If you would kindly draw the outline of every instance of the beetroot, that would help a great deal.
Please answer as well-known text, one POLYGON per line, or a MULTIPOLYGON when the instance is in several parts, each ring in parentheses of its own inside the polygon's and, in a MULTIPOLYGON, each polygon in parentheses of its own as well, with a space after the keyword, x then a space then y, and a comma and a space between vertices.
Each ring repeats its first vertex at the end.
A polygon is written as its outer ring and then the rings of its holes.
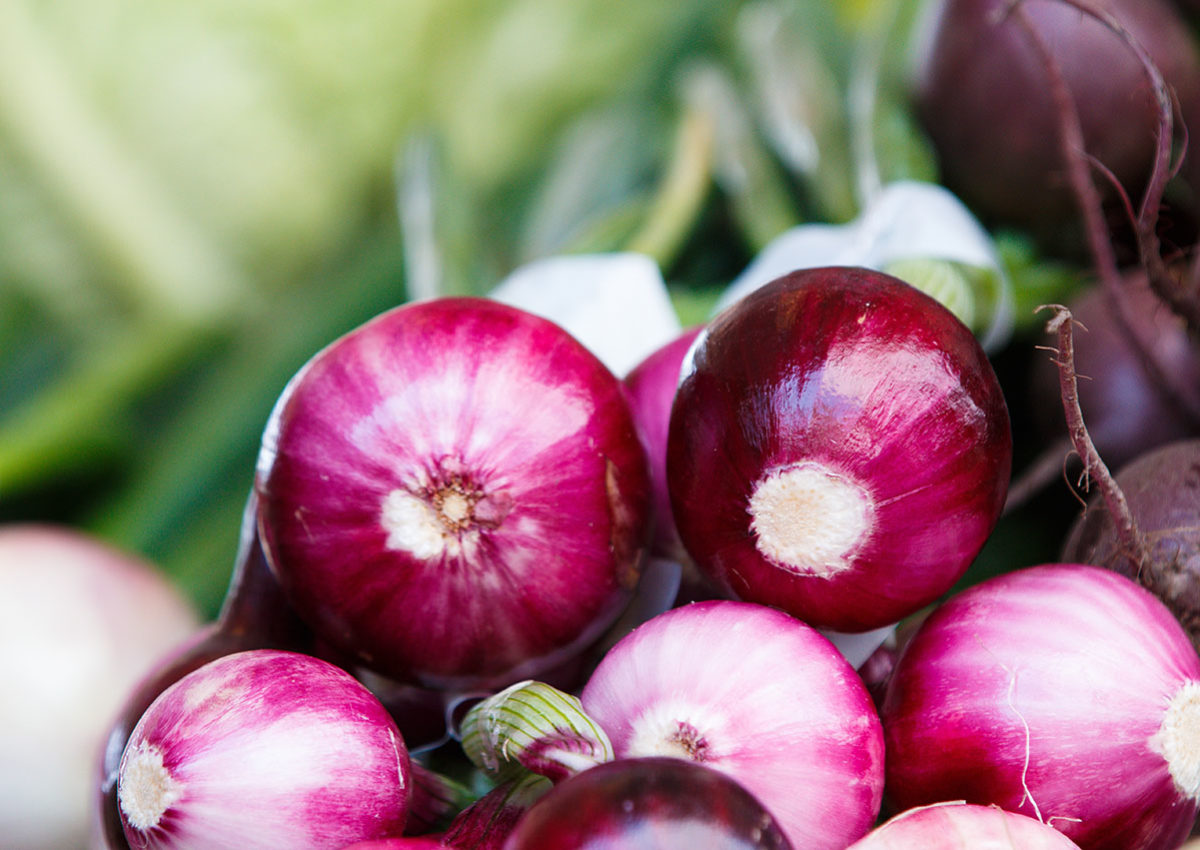
MULTIPOLYGON (((1076 232, 1076 206, 1068 189, 1047 68, 1022 24, 1012 15, 1003 18, 1004 0, 941 0, 919 59, 913 90, 916 110, 937 151, 944 182, 985 220, 1029 228, 1049 243, 1076 232)), ((1022 3, 1020 9, 1054 53, 1078 109, 1086 150, 1110 171, 1133 199, 1138 198, 1154 159, 1157 112, 1150 84, 1134 53, 1107 27, 1064 2, 1039 2, 1022 3)), ((1178 98, 1184 122, 1200 123, 1200 54, 1183 20, 1166 0, 1095 0, 1094 6, 1114 15, 1146 50, 1178 98)), ((1200 133, 1192 133, 1192 148, 1200 150, 1200 133)), ((1115 199, 1105 180, 1098 183, 1115 199)))
MULTIPOLYGON (((1146 547, 1147 559, 1138 577, 1141 582, 1159 595, 1185 627, 1194 643, 1200 648, 1200 438, 1173 442, 1143 454, 1117 471, 1116 481, 1122 490, 1146 547)), ((1116 527, 1108 511, 1099 503, 1092 505, 1074 524, 1065 543, 1062 560, 1105 566, 1132 577, 1138 572, 1119 542, 1116 527)))
MULTIPOLYGON (((1150 291, 1141 275, 1126 278, 1127 320, 1137 336, 1150 342, 1153 355, 1163 373, 1191 391, 1184 404, 1150 370, 1126 334, 1105 295, 1098 287, 1088 289, 1068 305, 1077 322, 1085 328, 1074 334, 1076 372, 1087 379, 1078 382, 1080 405, 1089 433, 1105 463, 1115 470, 1148 449, 1173 440, 1200 435, 1200 423, 1187 412, 1200 406, 1200 350, 1188 336, 1182 321, 1150 291)), ((1031 378, 1033 414, 1046 438, 1058 438, 1066 435, 1057 369, 1050 355, 1041 352, 1034 362, 1031 378)))

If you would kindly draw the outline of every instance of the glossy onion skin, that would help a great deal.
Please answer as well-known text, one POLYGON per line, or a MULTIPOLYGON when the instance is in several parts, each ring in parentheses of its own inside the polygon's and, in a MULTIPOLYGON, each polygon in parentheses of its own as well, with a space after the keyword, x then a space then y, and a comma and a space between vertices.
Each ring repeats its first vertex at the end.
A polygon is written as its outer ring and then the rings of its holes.
POLYGON ((616 760, 585 770, 554 787, 527 811, 505 843, 503 850, 793 850, 781 830, 757 800, 734 780, 709 768, 673 757, 616 760))
POLYGON ((402 834, 407 817, 412 782, 409 756, 398 729, 381 704, 348 673, 329 663, 303 654, 277 650, 248 650, 214 660, 179 680, 154 701, 132 733, 118 775, 118 790, 126 836, 131 847, 170 850, 270 850, 299 847, 336 850, 358 841, 402 834), (136 828, 130 822, 124 797, 136 754, 148 747, 161 753, 161 763, 180 786, 179 798, 166 809, 154 827, 136 828))
POLYGON ((1004 502, 1011 468, 1012 442, 1007 407, 993 369, 972 333, 938 302, 894 277, 860 268, 832 267, 797 271, 764 286, 718 316, 693 351, 693 368, 681 383, 671 415, 667 467, 675 521, 687 550, 710 579, 738 598, 777 606, 813 625, 845 632, 863 631, 896 622, 938 598, 963 574, 995 526, 1004 502), (870 494, 875 507, 873 529, 853 552, 849 568, 829 577, 786 570, 759 552, 746 509, 755 483, 769 471, 801 461, 815 461, 859 482, 870 494))
POLYGON ((900 809, 951 799, 996 806, 1049 821, 1085 850, 1145 850, 1177 847, 1187 835, 1197 815, 1196 801, 1178 792, 1164 757, 1151 747, 1169 702, 1186 682, 1200 679, 1200 661, 1186 634, 1161 602, 1130 580, 1103 568, 1073 564, 1054 564, 1027 568, 985 581, 953 597, 930 616, 905 647, 892 676, 881 713, 887 743, 887 797, 900 809))
POLYGON ((646 462, 620 382, 599 360, 557 325, 506 305, 478 298, 445 298, 405 305, 381 315, 322 350, 295 376, 278 403, 266 431, 256 482, 262 499, 261 532, 272 568, 297 609, 320 635, 380 673, 434 687, 495 686, 538 673, 579 650, 615 619, 636 583, 648 535, 649 484, 646 462), (476 509, 475 544, 429 557, 391 546, 381 520, 381 506, 391 493, 406 491, 419 499, 457 476, 486 496, 476 509))
POLYGON ((597 667, 580 695, 584 711, 606 731, 618 759, 664 754, 698 761, 733 777, 759 799, 785 831, 793 845, 808 850, 840 850, 869 831, 880 810, 884 782, 882 728, 873 703, 859 676, 831 643, 816 630, 779 610, 740 601, 710 600, 677 607, 641 625, 615 645, 597 667), (687 741, 691 751, 679 749, 679 740, 687 741))
POLYGON ((931 805, 906 811, 894 817, 851 846, 848 850, 1073 850, 1078 850, 1078 846, 1058 830, 1031 817, 1006 811, 996 807, 957 803, 931 805))

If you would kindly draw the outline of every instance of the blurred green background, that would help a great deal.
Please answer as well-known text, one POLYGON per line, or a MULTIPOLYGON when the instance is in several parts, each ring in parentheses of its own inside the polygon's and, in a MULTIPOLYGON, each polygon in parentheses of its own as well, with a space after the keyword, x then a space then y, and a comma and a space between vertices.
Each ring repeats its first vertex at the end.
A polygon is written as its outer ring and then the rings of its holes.
MULTIPOLYGON (((262 426, 286 379, 318 348, 376 313, 413 296, 485 292, 522 261, 568 251, 638 249, 658 259, 685 323, 702 319, 719 291, 768 239, 799 221, 853 218, 864 134, 882 177, 934 178, 935 165, 903 102, 906 37, 920 9, 915 0, 612 3, 599 0, 206 0, 167 5, 134 0, 8 0, 0 5, 0 520, 58 520, 82 527, 161 564, 208 613, 215 612, 226 586, 262 426)), ((1062 278, 1030 269, 1026 281, 1034 304, 1062 278)), ((1029 259, 1019 243, 1010 252, 1017 266, 1029 259)))

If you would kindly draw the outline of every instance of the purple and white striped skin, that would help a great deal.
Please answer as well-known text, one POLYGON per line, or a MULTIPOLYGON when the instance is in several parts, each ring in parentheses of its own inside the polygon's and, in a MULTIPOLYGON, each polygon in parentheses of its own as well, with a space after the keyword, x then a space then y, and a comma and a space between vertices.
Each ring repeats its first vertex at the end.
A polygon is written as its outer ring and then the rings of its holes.
POLYGON ((955 596, 929 616, 904 649, 891 678, 881 713, 887 742, 887 795, 901 809, 948 799, 994 805, 1050 823, 1086 850, 1166 850, 1182 843, 1195 821, 1200 793, 1200 660, 1186 633, 1162 603, 1133 581, 1101 567, 1052 563, 992 578, 955 596))
POLYGON ((941 597, 966 570, 997 523, 1010 479, 1012 444, 1007 407, 995 373, 971 331, 938 302, 894 277, 865 269, 835 267, 800 270, 763 286, 716 317, 693 349, 691 369, 681 381, 671 415, 667 467, 674 519, 683 542, 701 570, 736 598, 776 606, 815 626, 842 632, 862 632, 894 623, 941 597))
POLYGON ((401 834, 406 822, 411 788, 409 755, 392 718, 368 690, 342 669, 310 656, 278 650, 248 650, 215 660, 182 678, 156 698, 133 731, 118 772, 118 797, 125 833, 131 847, 164 850, 336 850, 354 842, 401 834))
POLYGON ((996 807, 950 802, 920 807, 900 813, 851 846, 847 850, 1078 850, 1078 846, 1058 830, 1031 817, 1003 810, 996 807))
POLYGON ((557 325, 512 307, 480 298, 446 298, 409 304, 382 314, 319 352, 289 383, 267 426, 256 480, 262 503, 260 527, 270 562, 297 610, 324 638, 378 672, 428 686, 452 688, 494 687, 537 674, 575 654, 615 620, 636 584, 649 535, 649 488, 647 466, 621 383, 598 359, 557 325))
POLYGON ((667 755, 695 761, 728 774, 754 794, 780 824, 794 847, 812 850, 841 850, 871 829, 880 809, 884 777, 882 729, 873 704, 859 676, 831 643, 811 627, 778 610, 746 602, 715 599, 675 608, 645 623, 616 644, 596 669, 580 694, 584 711, 608 734, 617 758, 667 755))
POLYGON ((648 459, 653 498, 654 528, 653 550, 655 554, 678 561, 690 561, 679 538, 672 516, 666 474, 666 450, 671 408, 679 382, 681 367, 687 353, 703 326, 698 326, 686 330, 670 342, 654 351, 625 376, 624 381, 631 407, 648 459))

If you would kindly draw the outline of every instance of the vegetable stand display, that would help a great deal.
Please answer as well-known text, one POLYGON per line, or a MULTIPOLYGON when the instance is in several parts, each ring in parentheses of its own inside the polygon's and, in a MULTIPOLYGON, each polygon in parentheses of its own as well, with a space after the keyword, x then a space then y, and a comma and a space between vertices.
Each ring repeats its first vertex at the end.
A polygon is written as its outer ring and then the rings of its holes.
MULTIPOLYGON (((0 714, 0 848, 122 850, 485 848, 1081 848, 1085 850, 1174 850, 1189 841, 1200 811, 1200 357, 1200 101, 1200 30, 1195 8, 1162 0, 732 0, 610 21, 589 1, 505 0, 479 8, 457 38, 432 37, 459 9, 401 3, 386 22, 350 8, 341 23, 196 7, 209 61, 167 15, 152 18, 123 63, 81 89, 79 73, 102 67, 105 51, 23 1, 0 13, 0 40, 25 56, 46 106, 0 91, 0 187, 0 223, 25 199, 31 221, 51 222, 37 251, 21 255, 0 238, 1 359, 0 481, 0 607, 6 611, 0 667, 19 686, 0 714), (99 114, 144 55, 166 61, 160 99, 224 81, 224 98, 259 96, 347 150, 265 134, 250 148, 309 188, 278 193, 274 220, 237 147, 223 188, 181 176, 182 143, 121 147, 128 131, 157 121, 142 102, 99 114), (301 58, 316 120, 263 94, 272 64, 301 58), (347 20, 354 25, 367 70, 346 66, 347 20), (48 269, 85 304, 44 298, 48 269), (78 141, 37 147, 46 126, 75 127, 78 141), (304 45, 261 50, 278 24, 304 45), (73 149, 104 175, 69 169, 73 149)), ((257 120, 236 135, 196 101, 209 138, 251 140, 257 120)))

